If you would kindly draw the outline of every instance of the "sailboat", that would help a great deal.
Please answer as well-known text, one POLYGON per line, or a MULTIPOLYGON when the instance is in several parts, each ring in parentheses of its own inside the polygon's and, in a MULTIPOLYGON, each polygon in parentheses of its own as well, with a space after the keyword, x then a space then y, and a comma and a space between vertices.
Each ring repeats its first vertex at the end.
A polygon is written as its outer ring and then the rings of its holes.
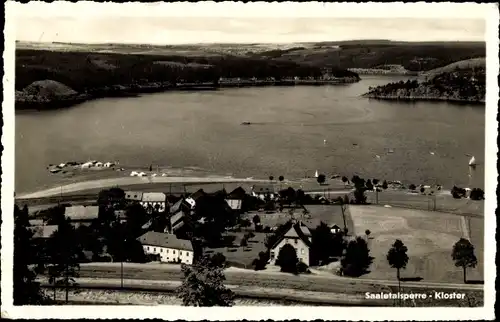
POLYGON ((318 178, 319 176, 318 170, 316 170, 315 174, 315 178, 318 178))
POLYGON ((472 156, 469 162, 469 166, 473 167, 477 165, 476 160, 474 156, 472 156))

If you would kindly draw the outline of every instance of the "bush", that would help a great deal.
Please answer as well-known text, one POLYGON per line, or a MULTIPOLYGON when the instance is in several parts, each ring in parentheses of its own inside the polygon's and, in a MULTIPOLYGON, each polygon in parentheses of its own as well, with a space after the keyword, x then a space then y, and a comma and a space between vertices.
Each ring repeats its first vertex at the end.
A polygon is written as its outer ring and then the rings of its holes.
POLYGON ((482 189, 478 188, 473 188, 470 193, 470 199, 473 200, 483 200, 484 198, 484 191, 482 189))
POLYGON ((452 190, 451 188, 451 193, 453 197, 454 198, 458 199, 462 198, 466 196, 466 190, 464 188, 460 188, 456 186, 453 186, 452 190))
POLYGON ((409 185, 409 190, 413 190, 412 191, 416 190, 416 185, 412 184, 409 185))
POLYGON ((297 269, 297 273, 307 273, 309 271, 308 267, 309 266, 304 263, 305 262, 299 261, 297 264, 296 271, 297 269))
POLYGON ((285 244, 280 250, 275 264, 281 267, 281 271, 284 272, 296 274, 297 272, 297 266, 298 260, 295 248, 291 245, 289 244, 285 244))
POLYGON ((254 266, 254 270, 258 271, 259 270, 264 270, 266 267, 267 263, 269 259, 269 254, 266 252, 260 252, 259 255, 259 257, 253 260, 252 265, 254 266))
POLYGON ((226 257, 221 253, 215 253, 214 255, 210 256, 209 263, 214 267, 224 268, 226 265, 226 257))
POLYGON ((241 227, 250 227, 251 225, 251 221, 248 219, 241 219, 239 223, 241 227))

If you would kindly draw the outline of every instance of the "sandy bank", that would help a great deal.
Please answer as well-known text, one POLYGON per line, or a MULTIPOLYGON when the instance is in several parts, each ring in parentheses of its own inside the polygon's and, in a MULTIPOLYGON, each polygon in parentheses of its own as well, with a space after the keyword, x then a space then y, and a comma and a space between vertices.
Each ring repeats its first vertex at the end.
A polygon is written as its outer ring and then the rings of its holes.
POLYGON ((129 186, 137 184, 148 184, 146 183, 157 184, 163 183, 166 184, 202 184, 225 183, 260 183, 269 182, 269 180, 243 179, 222 177, 221 177, 123 177, 119 178, 113 178, 85 181, 64 185, 59 187, 42 190, 37 192, 24 194, 15 197, 21 199, 40 198, 47 197, 87 190, 111 188, 117 186, 129 186))

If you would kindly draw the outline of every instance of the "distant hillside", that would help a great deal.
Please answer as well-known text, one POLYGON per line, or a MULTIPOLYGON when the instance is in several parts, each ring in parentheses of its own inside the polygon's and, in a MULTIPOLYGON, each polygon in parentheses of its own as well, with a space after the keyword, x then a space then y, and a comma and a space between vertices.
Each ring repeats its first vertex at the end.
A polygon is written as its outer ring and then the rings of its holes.
POLYGON ((255 56, 272 58, 276 60, 290 61, 318 66, 332 66, 344 69, 369 69, 385 65, 402 65, 407 71, 417 72, 426 71, 447 65, 457 61, 485 56, 485 43, 476 43, 472 42, 462 43, 412 43, 381 41, 353 41, 351 42, 330 42, 318 43, 311 47, 299 47, 283 50, 278 49, 266 52, 254 53, 255 56))
POLYGON ((422 80, 427 80, 431 79, 440 74, 445 73, 449 73, 458 70, 463 70, 479 68, 486 69, 486 57, 479 57, 481 58, 476 58, 458 61, 450 64, 443 67, 434 69, 423 73, 421 75, 422 80))
POLYGON ((372 88, 364 96, 370 98, 398 100, 435 100, 473 102, 485 102, 486 87, 485 58, 461 61, 433 70, 428 73, 420 80, 402 81, 372 88))
POLYGON ((55 101, 60 101, 63 106, 70 104, 72 99, 79 102, 86 97, 133 96, 139 93, 160 91, 170 89, 180 89, 195 88, 214 89, 220 85, 219 79, 265 80, 322 79, 327 75, 338 83, 359 81, 359 74, 343 69, 329 68, 328 73, 320 67, 288 61, 277 61, 260 57, 252 57, 229 55, 183 55, 181 51, 177 55, 152 54, 153 50, 148 54, 137 54, 138 46, 133 47, 134 54, 124 54, 125 45, 120 47, 111 46, 110 49, 121 52, 103 52, 102 47, 94 47, 89 51, 83 51, 84 45, 75 45, 79 49, 75 51, 61 48, 65 44, 57 44, 57 50, 23 49, 16 49, 16 60, 15 87, 17 91, 16 100, 16 108, 31 108, 39 103, 45 108, 55 101), (53 95, 55 84, 60 84, 68 87, 76 92, 71 96, 53 95), (39 87, 38 81, 46 81, 39 87), (36 87, 39 91, 33 91, 31 87, 36 87))
POLYGON ((258 59, 271 59, 277 61, 285 61, 319 67, 331 67, 339 69, 372 69, 378 66, 393 65, 400 65, 410 72, 428 71, 457 61, 480 57, 485 57, 485 42, 407 42, 383 40, 353 40, 351 41, 329 41, 312 43, 268 44, 257 43, 251 44, 200 44, 178 45, 86 44, 53 43, 49 44, 19 42, 15 45, 17 49, 42 49, 62 51, 125 54, 155 55, 193 57, 217 57, 234 56, 258 59))

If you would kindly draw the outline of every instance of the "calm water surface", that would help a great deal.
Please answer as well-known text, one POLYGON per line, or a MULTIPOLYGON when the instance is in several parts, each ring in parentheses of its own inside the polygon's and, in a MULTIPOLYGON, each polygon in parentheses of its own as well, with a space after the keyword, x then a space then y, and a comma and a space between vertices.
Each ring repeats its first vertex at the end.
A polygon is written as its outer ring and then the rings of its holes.
MULTIPOLYGON (((117 98, 92 101, 65 110, 16 113, 16 192, 29 191, 47 185, 47 164, 68 161, 117 160, 126 165, 148 166, 152 163, 177 168, 198 167, 214 174, 262 177, 283 175, 289 178, 299 178, 313 175, 316 169, 327 174, 337 173, 351 175, 356 173, 364 176, 413 183, 436 182, 449 186, 454 184, 469 185, 468 154, 474 155, 480 164, 484 161, 484 149, 485 108, 481 106, 426 102, 408 103, 369 100, 360 97, 368 88, 404 78, 376 76, 365 76, 361 82, 348 85, 316 87, 281 87, 224 89, 219 91, 191 92, 172 92, 146 95, 134 98, 117 98), (241 122, 253 122, 251 126, 242 126, 241 122)), ((472 186, 483 186, 483 165, 479 164, 473 175, 472 186)))

